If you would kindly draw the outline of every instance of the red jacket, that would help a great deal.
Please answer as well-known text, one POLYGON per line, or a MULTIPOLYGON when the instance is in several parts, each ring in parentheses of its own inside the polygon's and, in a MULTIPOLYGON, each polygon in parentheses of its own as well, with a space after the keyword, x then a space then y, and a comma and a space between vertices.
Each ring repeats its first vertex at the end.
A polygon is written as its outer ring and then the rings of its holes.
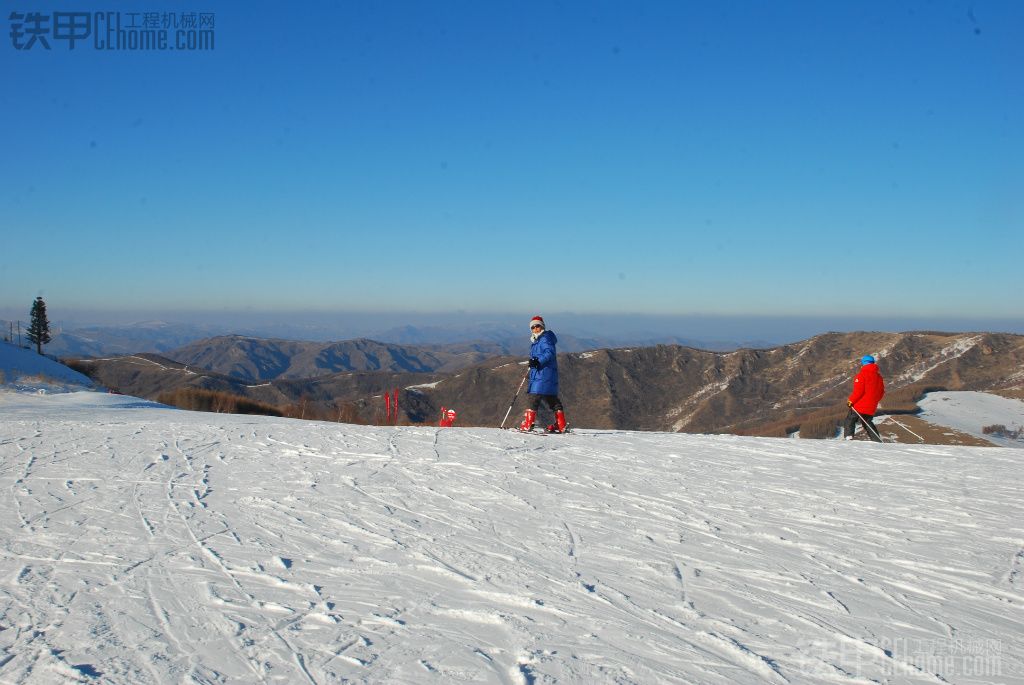
POLYGON ((855 379, 853 389, 848 399, 855 410, 861 414, 874 416, 878 405, 885 393, 884 382, 875 363, 869 363, 863 365, 855 379))

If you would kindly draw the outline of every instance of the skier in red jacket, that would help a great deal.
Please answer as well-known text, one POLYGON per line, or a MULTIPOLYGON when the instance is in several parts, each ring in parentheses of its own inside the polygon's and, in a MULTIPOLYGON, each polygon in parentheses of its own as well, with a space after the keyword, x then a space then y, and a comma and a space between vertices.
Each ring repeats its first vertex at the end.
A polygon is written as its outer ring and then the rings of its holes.
POLYGON ((880 401, 885 393, 884 381, 878 370, 874 356, 866 355, 861 359, 862 367, 854 381, 853 389, 848 399, 847 404, 850 409, 844 421, 844 438, 853 439, 855 425, 859 421, 863 424, 871 440, 881 443, 881 438, 873 422, 873 417, 880 401))

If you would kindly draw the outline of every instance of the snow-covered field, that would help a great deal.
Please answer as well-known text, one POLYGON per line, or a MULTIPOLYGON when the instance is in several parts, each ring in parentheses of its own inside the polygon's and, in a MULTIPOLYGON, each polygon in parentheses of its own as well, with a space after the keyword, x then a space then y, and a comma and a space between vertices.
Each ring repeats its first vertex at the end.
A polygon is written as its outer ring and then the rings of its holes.
POLYGON ((946 426, 989 441, 1002 446, 1024 448, 1024 440, 1015 440, 984 433, 982 429, 987 425, 1001 424, 1012 430, 1018 430, 1024 427, 1024 401, 1006 398, 983 392, 957 391, 958 392, 929 392, 919 404, 922 409, 919 418, 941 426, 946 426))
POLYGON ((1024 464, 1019 450, 590 431, 564 436, 532 436, 489 429, 383 428, 177 411, 132 398, 86 392, 42 396, 0 392, 0 682, 205 683, 871 683, 1024 683, 1024 464))

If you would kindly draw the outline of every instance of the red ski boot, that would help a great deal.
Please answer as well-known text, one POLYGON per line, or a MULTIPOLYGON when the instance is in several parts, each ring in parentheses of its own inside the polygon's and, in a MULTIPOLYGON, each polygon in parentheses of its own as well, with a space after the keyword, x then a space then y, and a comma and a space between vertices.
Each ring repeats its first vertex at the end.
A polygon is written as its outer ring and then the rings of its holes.
POLYGON ((519 427, 519 431, 527 432, 531 430, 535 421, 537 412, 528 408, 525 412, 523 420, 519 427))
POLYGON ((548 426, 547 428, 547 432, 552 433, 563 433, 567 432, 567 424, 564 413, 561 409, 555 412, 556 423, 548 426))

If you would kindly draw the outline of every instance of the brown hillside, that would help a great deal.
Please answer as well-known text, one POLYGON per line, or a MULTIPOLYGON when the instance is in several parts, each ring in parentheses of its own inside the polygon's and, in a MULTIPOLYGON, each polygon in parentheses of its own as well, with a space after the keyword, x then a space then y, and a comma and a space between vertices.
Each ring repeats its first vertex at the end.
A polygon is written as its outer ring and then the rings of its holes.
MULTIPOLYGON (((826 437, 834 434, 862 354, 876 354, 889 391, 880 411, 906 414, 916 410, 916 399, 928 389, 981 390, 1013 396, 1024 390, 1024 337, 1004 334, 911 333, 830 333, 785 346, 720 353, 673 345, 628 349, 611 349, 559 355, 561 394, 571 424, 580 427, 783 436, 798 430, 802 437, 826 437)), ((450 374, 395 372, 333 373, 314 378, 247 382, 221 374, 203 371, 150 354, 108 360, 82 360, 75 366, 102 384, 130 394, 155 399, 161 392, 186 386, 228 392, 282 408, 303 400, 319 413, 329 414, 339 401, 351 403, 361 421, 375 421, 382 410, 381 394, 396 387, 402 388, 403 421, 435 423, 442 405, 459 411, 458 425, 498 426, 527 367, 522 357, 497 357, 450 374)), ((525 403, 524 389, 507 424, 518 421, 525 403)), ((262 374, 273 368, 274 358, 268 358, 262 374)))
POLYGON ((186 389, 229 393, 234 396, 284 409, 301 402, 309 403, 309 415, 335 415, 338 403, 354 403, 360 412, 359 421, 374 420, 381 409, 382 403, 376 399, 387 391, 412 385, 432 382, 441 376, 434 374, 392 373, 343 373, 303 380, 283 380, 249 383, 220 374, 199 370, 154 354, 144 354, 104 359, 69 359, 65 363, 106 387, 121 393, 158 401, 162 394, 186 389))
MULTIPOLYGON (((560 355, 561 395, 571 422, 582 427, 699 432, 723 432, 768 435, 785 434, 778 423, 791 431, 816 414, 845 415, 845 400, 863 353, 876 354, 896 410, 910 411, 914 405, 895 391, 908 386, 1009 392, 1024 386, 1024 336, 997 334, 891 333, 830 334, 778 348, 717 353, 676 346, 612 350, 560 355)), ((501 420, 525 367, 507 359, 476 366, 423 392, 422 403, 438 409, 442 405, 458 408, 462 425, 494 425, 501 420)), ((515 413, 520 414, 524 405, 520 402, 515 413)))

